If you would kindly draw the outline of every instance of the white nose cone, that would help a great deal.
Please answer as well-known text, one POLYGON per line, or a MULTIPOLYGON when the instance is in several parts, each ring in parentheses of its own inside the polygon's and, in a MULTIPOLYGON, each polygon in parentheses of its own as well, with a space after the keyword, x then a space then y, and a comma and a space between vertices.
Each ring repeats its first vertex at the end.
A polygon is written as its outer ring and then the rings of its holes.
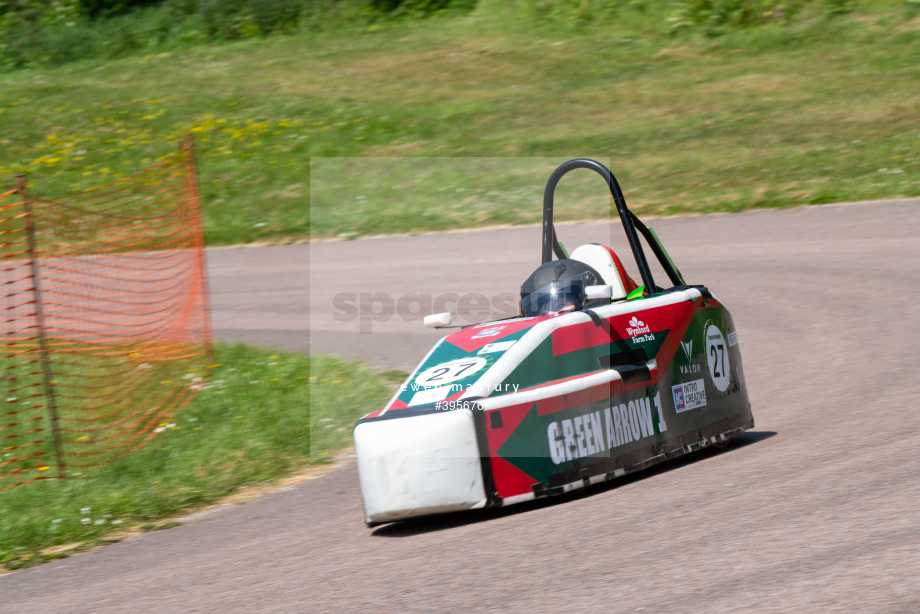
POLYGON ((359 423, 355 428, 354 437, 359 477, 366 522, 372 524, 425 515, 485 507, 487 499, 483 481, 480 455, 472 411, 465 409, 359 423))

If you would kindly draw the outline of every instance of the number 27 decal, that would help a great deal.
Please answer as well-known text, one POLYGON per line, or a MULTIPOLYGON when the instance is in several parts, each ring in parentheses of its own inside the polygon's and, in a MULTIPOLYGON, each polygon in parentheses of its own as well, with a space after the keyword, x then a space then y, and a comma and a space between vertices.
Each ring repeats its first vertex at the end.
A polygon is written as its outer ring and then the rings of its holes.
POLYGON ((714 386, 721 392, 725 392, 728 390, 730 381, 730 360, 726 348, 725 340, 721 330, 715 324, 711 324, 706 328, 705 335, 707 350, 707 359, 710 377, 714 386))
POLYGON ((488 363, 486 358, 477 356, 455 360, 431 367, 420 373, 415 379, 415 383, 420 386, 431 386, 436 387, 467 378, 481 371, 488 363))

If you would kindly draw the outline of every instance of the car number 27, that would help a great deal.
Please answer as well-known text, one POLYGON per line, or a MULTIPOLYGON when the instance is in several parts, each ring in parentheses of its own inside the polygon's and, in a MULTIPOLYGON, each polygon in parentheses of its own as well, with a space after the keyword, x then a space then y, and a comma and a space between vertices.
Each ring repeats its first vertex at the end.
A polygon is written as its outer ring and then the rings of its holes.
POLYGON ((709 325, 706 331, 707 359, 711 379, 716 388, 721 392, 725 392, 728 390, 730 377, 730 369, 729 358, 727 350, 727 345, 720 329, 715 325, 709 325))
POLYGON ((415 383, 420 386, 437 387, 467 378, 479 372, 486 366, 487 360, 483 357, 468 357, 470 358, 459 359, 433 366, 420 373, 415 379, 415 383))

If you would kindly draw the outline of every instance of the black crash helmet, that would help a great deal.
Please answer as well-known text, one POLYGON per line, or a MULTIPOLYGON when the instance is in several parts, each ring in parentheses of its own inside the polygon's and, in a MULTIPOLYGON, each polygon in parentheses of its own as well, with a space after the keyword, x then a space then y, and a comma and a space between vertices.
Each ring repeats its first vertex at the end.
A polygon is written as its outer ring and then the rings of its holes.
POLYGON ((542 264, 524 283, 521 288, 521 308, 524 316, 537 316, 554 314, 566 311, 580 310, 584 307, 586 299, 585 287, 602 283, 600 274, 590 266, 580 261, 569 259, 562 259, 542 264))

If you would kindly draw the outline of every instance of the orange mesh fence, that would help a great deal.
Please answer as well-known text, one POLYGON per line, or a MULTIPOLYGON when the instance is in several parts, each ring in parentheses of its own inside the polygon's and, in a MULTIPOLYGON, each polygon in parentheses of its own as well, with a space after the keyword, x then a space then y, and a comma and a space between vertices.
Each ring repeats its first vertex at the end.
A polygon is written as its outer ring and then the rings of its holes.
POLYGON ((173 157, 136 176, 100 188, 54 200, 30 197, 22 181, 18 190, 0 194, 0 284, 2 288, 0 343, 0 423, 0 490, 33 480, 79 474, 80 469, 118 459, 143 445, 169 425, 169 418, 189 401, 202 384, 206 365, 212 354, 199 198, 191 144, 173 157))

